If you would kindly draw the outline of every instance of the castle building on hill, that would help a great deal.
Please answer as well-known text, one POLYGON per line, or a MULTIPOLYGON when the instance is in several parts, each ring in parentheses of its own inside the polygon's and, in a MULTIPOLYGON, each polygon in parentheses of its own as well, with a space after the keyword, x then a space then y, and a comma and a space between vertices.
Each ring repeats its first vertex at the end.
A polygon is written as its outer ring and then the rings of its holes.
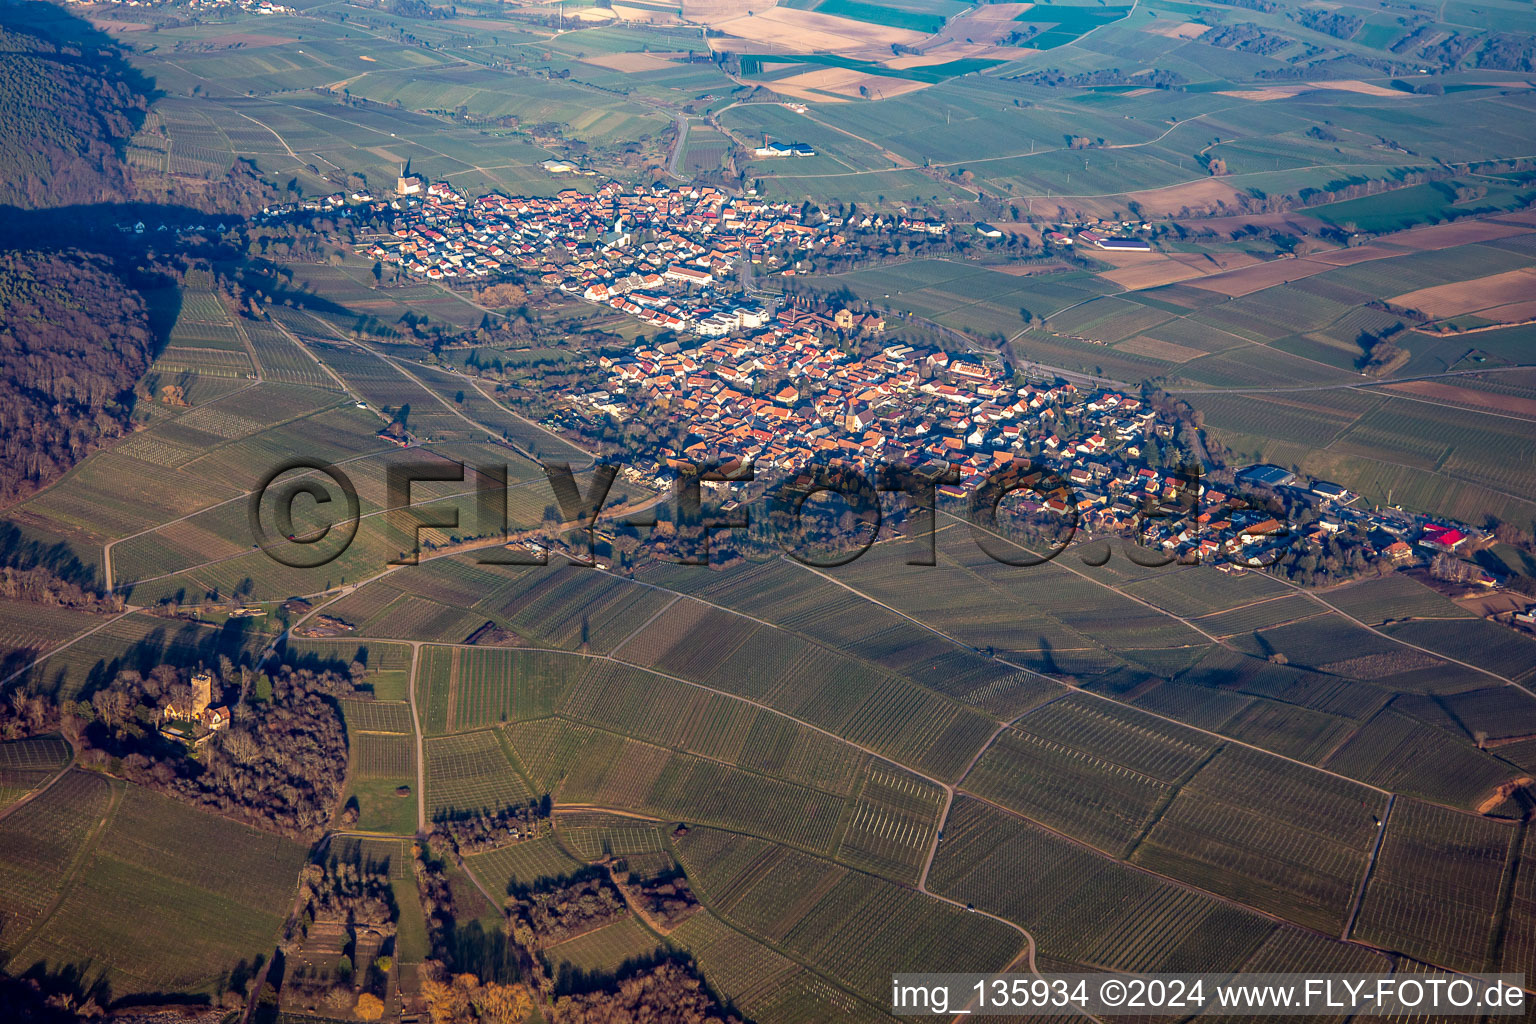
POLYGON ((231 722, 231 711, 225 706, 212 707, 213 676, 211 672, 199 671, 191 677, 192 694, 183 701, 171 701, 163 709, 160 731, 164 735, 197 746, 207 741, 213 733, 228 727, 231 722))
POLYGON ((213 678, 211 672, 199 671, 191 677, 192 693, 187 701, 172 701, 165 706, 162 717, 168 719, 176 719, 186 721, 198 721, 212 704, 212 690, 213 678))

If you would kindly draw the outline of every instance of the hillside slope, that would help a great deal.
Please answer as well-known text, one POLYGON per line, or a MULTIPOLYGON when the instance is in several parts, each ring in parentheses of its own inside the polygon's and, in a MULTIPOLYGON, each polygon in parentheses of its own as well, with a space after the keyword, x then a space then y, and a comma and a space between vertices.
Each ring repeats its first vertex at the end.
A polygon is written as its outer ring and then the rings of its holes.
POLYGON ((53 479, 106 440, 120 435, 126 427, 134 384, 148 367, 152 357, 153 338, 142 299, 112 273, 105 259, 69 251, 55 254, 0 252, 0 504, 8 503, 53 479))
POLYGON ((127 177, 119 149, 142 121, 147 104, 144 86, 107 38, 93 39, 88 28, 44 2, 0 6, 0 204, 32 209, 121 200, 127 193, 127 177))

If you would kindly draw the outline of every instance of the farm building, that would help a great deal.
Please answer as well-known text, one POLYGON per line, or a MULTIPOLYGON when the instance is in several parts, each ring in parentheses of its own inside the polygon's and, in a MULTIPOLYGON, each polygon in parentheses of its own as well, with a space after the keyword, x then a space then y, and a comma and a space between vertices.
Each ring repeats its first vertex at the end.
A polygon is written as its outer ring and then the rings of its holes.
POLYGON ((1466 544, 1469 539, 1468 535, 1457 528, 1435 525, 1426 528, 1421 539, 1420 543, 1429 548, 1449 553, 1454 552, 1466 544))
POLYGON ((808 157, 817 155, 815 149, 806 143, 784 143, 765 141, 763 145, 753 150, 753 155, 759 157, 808 157))
POLYGON ((1151 251, 1151 247, 1148 242, 1138 239, 1100 237, 1096 239, 1096 245, 1102 250, 1125 251, 1151 251))
POLYGON ((1273 488, 1288 485, 1294 481, 1295 474, 1279 466, 1264 464, 1258 464, 1249 467, 1236 474, 1237 482, 1273 488))

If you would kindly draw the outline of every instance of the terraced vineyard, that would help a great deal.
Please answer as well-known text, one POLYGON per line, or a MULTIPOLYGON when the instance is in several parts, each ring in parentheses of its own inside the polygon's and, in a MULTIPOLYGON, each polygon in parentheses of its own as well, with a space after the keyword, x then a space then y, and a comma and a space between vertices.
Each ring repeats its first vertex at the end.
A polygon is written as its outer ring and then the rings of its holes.
POLYGON ((534 795, 510 764, 495 731, 482 731, 428 739, 425 745, 427 790, 426 799, 428 818, 434 820, 441 816, 471 815, 524 804, 534 795))
POLYGON ((205 815, 165 797, 82 773, 75 773, 0 823, 0 832, 6 833, 3 876, 9 913, 0 940, 11 955, 57 969, 84 959, 109 962, 106 980, 121 994, 162 992, 175 988, 207 991, 242 958, 250 959, 273 941, 287 908, 304 854, 303 846, 205 815), (206 856, 209 848, 222 851, 217 859, 206 856))
MULTIPOLYGON (((890 1024, 892 973, 999 971, 1536 972, 1536 641, 1526 620, 1536 588, 1536 172, 1531 168, 1536 12, 1512 0, 970 4, 963 0, 324 5, 310 0, 270 12, 183 4, 6 7, 7 110, 44 127, 0 147, 13 247, 103 266, 145 305, 103 351, 35 346, 36 316, 0 317, 16 411, 3 407, 10 486, 0 527, 0 967, 73 1005, 271 1017, 251 979, 267 962, 284 1024, 370 1018, 359 985, 383 994, 382 1019, 502 1017, 486 986, 455 1012, 428 963, 490 983, 531 982, 530 956, 550 975, 531 1020, 573 1016, 560 997, 602 990, 637 1001, 651 956, 683 957, 727 1015, 758 1024, 890 1024), (1014 458, 1048 464, 1073 482, 1074 543, 1045 565, 1006 564, 1002 541, 946 486, 929 561, 908 494, 882 493, 878 542, 837 568, 802 564, 755 502, 806 460, 957 467, 965 489, 1014 458), (348 547, 318 568, 293 568, 252 545, 251 500, 270 472, 296 459, 325 461, 355 484, 362 519, 348 547), (580 871, 636 878, 613 919, 522 952, 501 901, 580 871), (710 514, 749 509, 750 525, 713 534, 709 567, 672 563, 684 462, 752 463, 751 486, 701 489, 710 514), (458 525, 421 530, 421 563, 404 567, 389 474, 421 463, 465 474, 410 491, 421 511, 458 510, 458 525), (602 465, 620 470, 583 567, 548 471, 564 463, 585 496, 602 465), (213 672, 231 719, 186 749, 160 730, 196 670, 213 672), (25 83, 33 59, 119 75, 81 100, 124 101, 101 116, 25 83), (1195 517, 1155 517, 1141 549, 1111 537, 1175 497, 1170 472, 1205 466, 1195 517), (1241 539, 1251 518, 1284 522, 1292 552, 1271 568, 1240 568, 1241 539), (309 726, 346 740, 345 770, 302 753, 309 726), (700 320, 751 305, 765 322, 709 337, 700 320), (9 53, 34 23, 49 26, 46 54, 9 53), (1153 545, 1216 565, 1142 565, 1153 545), (495 812, 549 805, 533 834, 495 812), (127 340, 147 353, 136 381, 99 372, 128 365, 127 340), (387 877, 359 906, 352 865, 387 877), (1242 469, 1262 462, 1294 474, 1270 487, 1242 469), (313 926, 316 976, 292 940, 313 926), (682 286, 673 265, 706 271, 709 287, 682 286)), ((291 542, 336 505, 295 489, 291 542)), ((23 255, 0 311, 29 302, 37 266, 23 255)))
POLYGON ((1487 967, 1501 881, 1511 859, 1518 834, 1510 825, 1410 800, 1397 801, 1377 863, 1367 888, 1354 934, 1362 940, 1400 949, 1428 962, 1454 970, 1477 971, 1487 967), (1427 919, 1421 912, 1426 905, 1436 908, 1427 919))
POLYGON ((1229 746, 1219 751, 1177 794, 1132 856, 1134 862, 1206 890, 1333 935, 1342 927, 1387 807, 1385 794, 1247 749, 1229 746))

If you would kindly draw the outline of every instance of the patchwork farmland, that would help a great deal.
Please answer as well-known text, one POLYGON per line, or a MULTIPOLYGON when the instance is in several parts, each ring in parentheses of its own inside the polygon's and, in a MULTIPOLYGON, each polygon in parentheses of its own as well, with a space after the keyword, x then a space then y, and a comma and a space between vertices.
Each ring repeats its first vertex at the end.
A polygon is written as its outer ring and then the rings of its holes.
MULTIPOLYGON (((19 1016, 184 1011, 235 1021, 693 1019, 891 1024, 893 972, 1257 971, 1417 975, 1536 971, 1536 540, 1536 162, 1536 14, 1516 2, 966 3, 962 0, 580 0, 483 3, 34 4, 1 17, 10 55, 0 188, 15 229, 0 267, 6 465, 0 535, 0 981, 19 1016), (814 564, 762 509, 786 469, 824 461, 959 475, 938 492, 929 549, 915 489, 873 492, 882 520, 871 547, 843 565, 814 564), (679 563, 689 463, 755 470, 699 489, 712 549, 708 567, 679 563), (974 485, 1020 461, 1060 471, 1072 500, 1012 490, 989 518, 974 485), (356 489, 357 536, 310 569, 274 557, 281 544, 340 538, 328 475, 356 489), (618 470, 600 515, 572 514, 564 467, 586 501, 618 470), (1192 510, 1175 484, 1184 466, 1203 469, 1192 510), (391 476, 433 468, 397 505, 391 476), (1032 516, 1072 537, 1052 558, 1032 516), (290 500, 262 550, 251 525, 290 500)), ((821 493, 816 545, 860 519, 850 494, 821 493)))

